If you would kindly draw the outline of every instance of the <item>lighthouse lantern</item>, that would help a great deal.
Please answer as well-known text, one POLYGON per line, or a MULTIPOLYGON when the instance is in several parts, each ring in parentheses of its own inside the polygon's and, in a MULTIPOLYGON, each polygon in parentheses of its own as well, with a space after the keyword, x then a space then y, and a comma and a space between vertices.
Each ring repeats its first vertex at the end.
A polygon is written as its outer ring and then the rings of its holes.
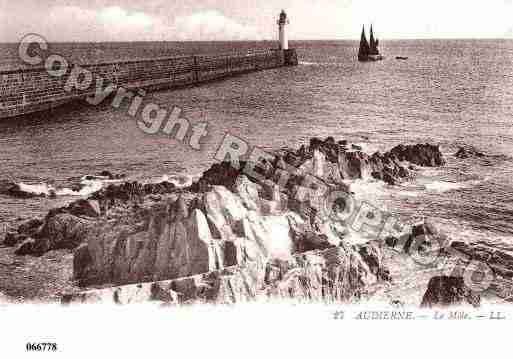
POLYGON ((283 50, 287 50, 289 49, 288 42, 288 37, 286 27, 289 23, 289 21, 287 17, 287 15, 284 10, 282 10, 279 16, 278 24, 279 26, 279 37, 280 49, 283 50))

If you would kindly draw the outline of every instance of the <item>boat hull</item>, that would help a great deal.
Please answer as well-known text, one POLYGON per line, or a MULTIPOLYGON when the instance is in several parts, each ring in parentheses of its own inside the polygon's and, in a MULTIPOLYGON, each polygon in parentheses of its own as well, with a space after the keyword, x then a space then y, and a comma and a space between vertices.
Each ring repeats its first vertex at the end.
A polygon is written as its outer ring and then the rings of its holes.
POLYGON ((358 61, 363 62, 371 62, 380 61, 384 59, 385 58, 381 55, 370 55, 366 56, 360 56, 358 57, 358 61))

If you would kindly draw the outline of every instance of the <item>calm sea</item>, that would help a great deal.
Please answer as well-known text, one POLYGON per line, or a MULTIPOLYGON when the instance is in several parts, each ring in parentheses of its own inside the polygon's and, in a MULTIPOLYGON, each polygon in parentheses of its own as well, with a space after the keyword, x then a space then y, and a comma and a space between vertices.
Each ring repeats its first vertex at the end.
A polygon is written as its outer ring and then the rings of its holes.
MULTIPOLYGON (((355 189, 381 206, 407 220, 417 220, 425 216, 432 218, 455 238, 513 244, 513 40, 427 40, 422 41, 384 41, 381 49, 387 59, 376 63, 359 63, 354 59, 358 43, 351 41, 317 41, 292 43, 299 51, 300 66, 249 74, 197 87, 149 94, 148 98, 170 108, 178 106, 192 123, 207 122, 209 133, 200 152, 162 135, 148 135, 141 132, 127 113, 104 105, 98 107, 76 106, 47 115, 32 115, 23 119, 0 122, 0 166, 2 175, 44 190, 51 185, 63 194, 56 200, 44 199, 20 200, 0 196, 0 222, 39 214, 69 199, 70 187, 84 175, 97 173, 105 169, 143 180, 158 180, 164 176, 195 175, 209 167, 226 132, 245 139, 252 145, 267 148, 294 147, 306 142, 311 136, 343 138, 361 144, 369 151, 389 149, 400 143, 430 142, 440 144, 449 164, 441 169, 423 170, 414 182, 398 187, 390 187, 376 182, 356 181, 355 189), (483 159, 456 160, 452 155, 462 144, 473 145, 490 156, 483 159), (407 61, 395 60, 397 55, 410 57, 407 61)), ((79 62, 217 52, 271 47, 267 42, 243 42, 239 43, 150 43, 54 44, 54 50, 79 62)), ((1 67, 17 66, 15 45, 0 45, 1 67)))

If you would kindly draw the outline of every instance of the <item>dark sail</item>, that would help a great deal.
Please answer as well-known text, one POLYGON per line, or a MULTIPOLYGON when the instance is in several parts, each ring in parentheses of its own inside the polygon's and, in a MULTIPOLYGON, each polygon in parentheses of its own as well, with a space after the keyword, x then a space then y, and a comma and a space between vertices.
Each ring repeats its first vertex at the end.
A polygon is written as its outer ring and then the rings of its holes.
POLYGON ((379 44, 379 40, 374 38, 373 29, 371 24, 370 35, 370 49, 369 54, 372 55, 379 55, 378 44, 379 44))
POLYGON ((360 45, 359 51, 358 58, 361 61, 365 61, 367 60, 370 53, 370 46, 367 40, 364 27, 363 25, 362 31, 360 45))

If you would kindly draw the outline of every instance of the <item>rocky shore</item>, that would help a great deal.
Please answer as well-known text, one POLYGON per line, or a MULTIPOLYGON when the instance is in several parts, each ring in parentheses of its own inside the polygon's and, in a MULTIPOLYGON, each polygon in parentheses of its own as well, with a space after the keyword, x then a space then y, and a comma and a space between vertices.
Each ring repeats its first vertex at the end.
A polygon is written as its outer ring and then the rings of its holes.
MULTIPOLYGON (((427 224, 419 224, 400 236, 371 239, 362 245, 348 241, 351 216, 343 216, 348 210, 348 199, 353 194, 347 180, 372 178, 394 186, 413 177, 418 167, 437 167, 445 165, 445 161, 438 147, 428 144, 400 145, 385 153, 366 154, 356 146, 330 138, 323 140, 315 138, 297 150, 282 149, 257 162, 237 161, 216 163, 189 187, 179 188, 171 183, 146 184, 135 182, 112 184, 65 207, 52 210, 42 219, 32 219, 4 237, 4 245, 15 247, 17 255, 40 256, 51 251, 64 249, 73 250, 73 280, 87 291, 62 296, 65 303, 81 303, 98 302, 131 303, 149 301, 179 304, 190 303, 235 303, 263 298, 289 298, 301 300, 336 302, 352 302, 369 293, 370 288, 379 284, 393 285, 394 279, 384 260, 384 252, 398 249, 407 257, 413 251, 428 252, 434 248, 433 241, 443 236, 427 224), (335 201, 329 201, 330 193, 340 193, 335 201)), ((460 275, 434 278, 425 295, 421 305, 479 304, 478 296, 465 288, 460 275)), ((493 272, 503 277, 513 273, 513 259, 506 254, 488 253, 469 245, 452 243, 444 238, 448 246, 464 247, 471 259, 494 260, 498 263, 493 272)), ((440 255, 451 257, 452 253, 442 248, 440 255)))

